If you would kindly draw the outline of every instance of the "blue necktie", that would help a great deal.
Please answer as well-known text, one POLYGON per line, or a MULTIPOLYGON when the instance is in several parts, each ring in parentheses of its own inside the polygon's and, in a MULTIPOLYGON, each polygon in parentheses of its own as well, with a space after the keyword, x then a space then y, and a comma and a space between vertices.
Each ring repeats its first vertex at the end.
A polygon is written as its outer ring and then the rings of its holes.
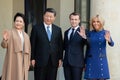
POLYGON ((49 41, 51 40, 51 35, 50 28, 51 27, 47 26, 47 33, 49 41))

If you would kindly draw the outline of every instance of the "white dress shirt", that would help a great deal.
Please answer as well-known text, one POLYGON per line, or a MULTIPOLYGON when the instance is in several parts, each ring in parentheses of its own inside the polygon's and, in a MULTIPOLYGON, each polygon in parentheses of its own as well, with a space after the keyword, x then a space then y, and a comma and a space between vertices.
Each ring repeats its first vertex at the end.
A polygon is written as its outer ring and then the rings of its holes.
POLYGON ((22 50, 24 47, 24 39, 23 32, 22 31, 18 31, 18 33, 20 37, 22 44, 22 50))
POLYGON ((52 34, 52 25, 49 25, 45 24, 44 22, 45 29, 47 33, 47 29, 48 25, 50 27, 49 29, 52 34))

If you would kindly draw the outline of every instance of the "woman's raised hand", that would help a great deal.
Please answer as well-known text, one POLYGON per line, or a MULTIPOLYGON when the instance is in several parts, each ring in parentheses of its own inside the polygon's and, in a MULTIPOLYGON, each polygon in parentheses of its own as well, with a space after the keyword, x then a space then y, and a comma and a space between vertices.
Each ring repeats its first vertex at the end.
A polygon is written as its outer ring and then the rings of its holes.
POLYGON ((4 40, 8 40, 9 35, 7 30, 6 29, 3 33, 3 38, 4 40))

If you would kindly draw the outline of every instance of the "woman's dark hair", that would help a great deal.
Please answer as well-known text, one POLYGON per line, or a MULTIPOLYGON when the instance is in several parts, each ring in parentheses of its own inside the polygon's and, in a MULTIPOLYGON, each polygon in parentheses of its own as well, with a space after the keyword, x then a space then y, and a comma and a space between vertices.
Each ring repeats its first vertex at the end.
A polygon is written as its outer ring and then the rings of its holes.
POLYGON ((17 17, 21 17, 23 19, 24 23, 26 22, 25 17, 23 13, 19 13, 19 12, 15 14, 14 19, 14 23, 17 17))
POLYGON ((52 8, 48 8, 44 11, 44 15, 47 11, 48 12, 54 13, 54 16, 56 16, 56 12, 55 9, 52 8))

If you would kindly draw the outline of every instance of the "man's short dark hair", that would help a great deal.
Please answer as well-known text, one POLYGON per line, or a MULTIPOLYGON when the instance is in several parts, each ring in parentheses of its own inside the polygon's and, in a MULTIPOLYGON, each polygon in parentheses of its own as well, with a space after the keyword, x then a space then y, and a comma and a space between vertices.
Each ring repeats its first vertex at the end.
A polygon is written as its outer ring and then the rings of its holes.
POLYGON ((56 12, 55 9, 52 8, 48 8, 44 11, 44 15, 47 11, 48 12, 54 13, 54 16, 56 16, 56 12))
POLYGON ((80 14, 76 12, 72 12, 69 16, 69 20, 71 17, 71 15, 75 15, 74 16, 78 15, 80 20, 80 14))

